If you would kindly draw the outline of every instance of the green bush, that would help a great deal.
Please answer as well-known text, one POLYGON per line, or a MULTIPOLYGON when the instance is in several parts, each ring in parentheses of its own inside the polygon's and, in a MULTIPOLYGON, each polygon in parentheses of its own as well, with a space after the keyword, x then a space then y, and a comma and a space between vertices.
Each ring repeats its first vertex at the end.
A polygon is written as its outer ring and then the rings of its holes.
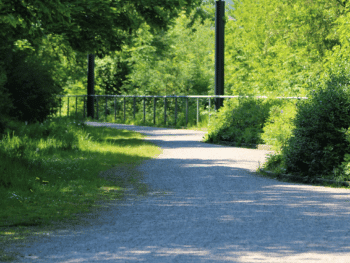
MULTIPOLYGON (((350 179, 350 155, 349 153, 345 153, 344 157, 344 161, 342 163, 338 168, 334 169, 334 178, 335 176, 337 180, 345 181, 349 181, 350 179)), ((345 134, 347 142, 350 144, 350 129, 349 127, 345 134)))
POLYGON ((350 151, 350 143, 347 141, 346 132, 350 124, 350 91, 346 79, 339 77, 332 77, 325 85, 314 92, 309 100, 299 102, 295 122, 295 128, 292 137, 288 140, 287 145, 282 151, 285 161, 287 172, 296 173, 313 177, 316 176, 326 176, 332 174, 341 164, 344 160, 344 155, 350 151))
POLYGON ((242 98, 225 101, 224 106, 219 110, 214 119, 210 124, 206 138, 206 142, 212 142, 216 143, 222 141, 233 142, 239 144, 243 143, 246 144, 256 144, 263 143, 262 136, 264 124, 269 115, 270 108, 273 104, 273 100, 250 98, 241 97, 242 98))
POLYGON ((7 66, 7 80, 4 86, 5 90, 9 94, 12 101, 13 107, 9 112, 9 116, 21 121, 35 122, 36 121, 42 122, 51 114, 55 113, 57 111, 58 101, 56 97, 62 90, 60 86, 55 82, 52 74, 50 65, 44 64, 39 60, 33 57, 18 52, 13 54, 11 64, 7 66))
POLYGON ((293 100, 282 100, 278 104, 271 107, 268 119, 267 119, 263 129, 264 132, 261 137, 264 141, 268 145, 272 146, 273 150, 280 152, 281 148, 284 147, 292 134, 294 127, 293 119, 295 118, 296 112, 296 102, 293 100))

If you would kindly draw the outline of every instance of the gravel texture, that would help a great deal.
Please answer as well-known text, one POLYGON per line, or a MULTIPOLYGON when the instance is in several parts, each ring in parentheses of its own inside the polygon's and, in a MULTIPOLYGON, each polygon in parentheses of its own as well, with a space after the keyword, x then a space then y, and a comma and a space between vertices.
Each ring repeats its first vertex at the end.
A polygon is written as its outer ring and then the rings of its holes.
POLYGON ((166 129, 102 123, 89 123, 96 126, 100 125, 137 131, 149 135, 148 139, 163 148, 163 153, 155 159, 145 162, 137 168, 143 174, 144 180, 151 188, 150 193, 144 197, 131 197, 126 200, 113 203, 99 215, 92 214, 83 219, 84 223, 73 228, 60 228, 23 247, 16 248, 21 254, 17 262, 190 262, 350 262, 350 191, 346 189, 338 189, 286 183, 260 177, 253 173, 266 156, 266 151, 221 146, 201 143, 204 132, 187 130, 166 129))

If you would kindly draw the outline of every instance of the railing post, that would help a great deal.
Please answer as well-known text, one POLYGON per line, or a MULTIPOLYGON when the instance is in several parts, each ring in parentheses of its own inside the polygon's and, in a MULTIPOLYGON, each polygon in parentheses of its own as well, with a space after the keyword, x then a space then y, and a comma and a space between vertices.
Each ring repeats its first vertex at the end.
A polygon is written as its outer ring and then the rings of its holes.
POLYGON ((78 98, 76 95, 76 101, 75 105, 76 109, 74 110, 76 110, 75 115, 75 119, 77 119, 77 106, 78 108, 77 104, 78 106, 77 102, 78 98))
POLYGON ((96 97, 97 107, 97 115, 96 113, 97 117, 96 115, 98 121, 99 119, 99 102, 98 97, 96 97))
POLYGON ((107 121, 107 114, 108 116, 107 111, 107 106, 108 98, 106 95, 105 100, 105 118, 107 121))
POLYGON ((144 96, 143 101, 143 123, 145 123, 146 118, 146 114, 145 99, 146 99, 144 96))
POLYGON ((208 115, 209 113, 209 117, 208 126, 210 124, 211 112, 210 114, 211 108, 211 99, 209 96, 209 111, 208 115))
POLYGON ((133 117, 135 121, 136 115, 136 98, 134 95, 133 100, 133 117))
POLYGON ((124 103, 123 107, 124 115, 124 123, 126 120, 126 99, 124 96, 124 101, 123 99, 124 103))
POLYGON ((116 123, 116 97, 114 97, 114 120, 116 123))
POLYGON ((156 97, 154 97, 153 104, 153 110, 154 108, 153 117, 153 122, 155 126, 156 122, 156 97))
POLYGON ((62 103, 62 99, 60 96, 59 103, 60 105, 59 112, 61 118, 61 113, 62 103))
POLYGON ((199 124, 199 98, 197 98, 197 127, 199 124))
POLYGON ((167 107, 166 95, 164 98, 164 125, 166 126, 167 117, 166 114, 166 107, 167 109, 166 105, 167 107))
POLYGON ((67 115, 69 118, 69 97, 67 97, 67 115))
POLYGON ((175 121, 174 125, 176 126, 177 122, 177 105, 178 107, 177 102, 177 97, 175 97, 175 121))
POLYGON ((188 124, 188 97, 186 97, 186 128, 188 124))
POLYGON ((86 106, 86 98, 84 95, 83 100, 83 119, 85 119, 86 113, 86 108, 85 110, 86 106))

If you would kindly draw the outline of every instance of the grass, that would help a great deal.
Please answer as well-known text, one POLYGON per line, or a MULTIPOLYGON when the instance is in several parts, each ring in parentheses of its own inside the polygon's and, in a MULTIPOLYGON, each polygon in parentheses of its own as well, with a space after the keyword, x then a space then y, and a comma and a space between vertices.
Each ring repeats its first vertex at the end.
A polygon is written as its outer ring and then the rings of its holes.
MULTIPOLYGON (((142 135, 129 131, 98 127, 92 127, 63 118, 64 119, 54 119, 42 124, 27 125, 16 123, 11 124, 0 142, 0 247, 9 242, 25 238, 32 227, 41 226, 35 230, 37 232, 54 223, 66 220, 74 220, 78 214, 90 211, 97 207, 100 201, 120 199, 124 196, 126 187, 131 184, 143 195, 148 188, 139 181, 140 177, 135 168, 138 164, 159 154, 161 149, 144 140, 142 135)), ((13 257, 0 250, 0 261, 9 260, 13 257)))

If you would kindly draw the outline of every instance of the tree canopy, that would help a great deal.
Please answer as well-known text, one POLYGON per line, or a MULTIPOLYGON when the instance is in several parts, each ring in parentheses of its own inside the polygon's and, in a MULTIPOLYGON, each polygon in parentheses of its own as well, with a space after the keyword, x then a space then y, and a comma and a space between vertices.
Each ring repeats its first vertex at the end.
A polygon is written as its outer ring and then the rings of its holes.
POLYGON ((128 39, 133 31, 140 27, 141 23, 147 23, 153 27, 162 28, 166 27, 173 17, 174 17, 183 9, 189 12, 192 8, 200 2, 199 0, 164 0, 155 2, 147 0, 140 1, 136 0, 56 0, 49 1, 42 0, 0 0, 0 23, 2 39, 6 39, 10 43, 20 39, 26 39, 32 43, 45 36, 52 34, 61 35, 75 50, 89 52, 104 52, 119 49, 122 43, 128 39))
POLYGON ((340 0, 317 0, 313 1, 303 0, 285 0, 281 1, 273 0, 246 0, 242 1, 235 1, 235 9, 230 11, 230 15, 236 20, 227 24, 226 62, 228 75, 227 84, 232 93, 259 94, 270 92, 282 95, 304 95, 313 79, 323 71, 323 62, 325 58, 334 47, 340 45, 336 21, 348 11, 344 6, 345 2, 340 0))

